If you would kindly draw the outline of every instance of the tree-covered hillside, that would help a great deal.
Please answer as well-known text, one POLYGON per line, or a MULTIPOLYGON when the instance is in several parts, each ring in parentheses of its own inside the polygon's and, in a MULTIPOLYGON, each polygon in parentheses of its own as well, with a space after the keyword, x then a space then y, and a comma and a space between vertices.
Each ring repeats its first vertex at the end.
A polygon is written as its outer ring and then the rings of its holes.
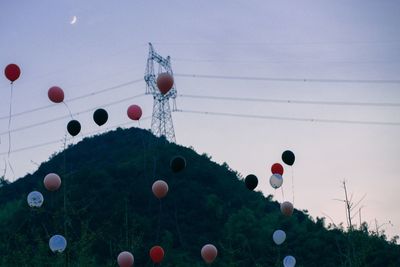
POLYGON ((42 164, 36 172, 0 188, 0 265, 6 266, 117 266, 116 258, 122 250, 132 251, 135 258, 135 266, 154 266, 149 257, 149 249, 156 244, 164 248, 166 255, 161 265, 179 267, 206 266, 200 255, 201 247, 210 242, 218 248, 218 256, 212 266, 235 266, 239 267, 256 266, 282 266, 282 258, 286 255, 294 255, 297 261, 296 266, 313 267, 363 266, 390 267, 400 266, 400 249, 398 245, 386 241, 383 236, 369 234, 367 227, 347 232, 340 229, 327 229, 323 219, 313 219, 306 213, 296 210, 291 217, 285 217, 281 214, 278 203, 258 192, 249 191, 240 177, 226 165, 215 164, 207 155, 199 155, 191 149, 166 142, 164 138, 156 138, 148 131, 133 128, 126 130, 121 129, 91 138, 87 138, 53 157, 47 162, 42 164), (67 238, 68 246, 64 253, 55 256, 48 247, 49 238, 55 234, 62 234, 67 238), (43 187, 43 178, 50 172, 58 173, 62 180, 61 188, 53 193, 43 187), (33 189, 42 192, 46 201, 40 209, 32 209, 27 205, 26 197, 33 189), (164 179, 169 185, 169 194, 160 200, 154 197, 151 188, 154 180, 164 179), (187 167, 179 173, 172 172, 169 166, 171 157, 181 155, 186 159, 187 167), (272 242, 272 234, 277 229, 283 229, 287 235, 286 241, 279 247, 272 242))

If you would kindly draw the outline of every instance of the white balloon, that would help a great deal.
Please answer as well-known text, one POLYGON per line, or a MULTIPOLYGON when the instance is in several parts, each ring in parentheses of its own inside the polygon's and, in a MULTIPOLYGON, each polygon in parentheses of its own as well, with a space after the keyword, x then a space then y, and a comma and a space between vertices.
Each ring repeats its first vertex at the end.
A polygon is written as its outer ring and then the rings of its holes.
POLYGON ((273 174, 270 178, 270 185, 275 189, 280 188, 283 183, 283 177, 279 174, 273 174))
POLYGON ((67 242, 65 238, 61 235, 55 235, 51 237, 49 241, 49 246, 52 251, 52 252, 57 253, 62 253, 65 249, 67 245, 67 242))
POLYGON ((286 256, 283 261, 283 263, 284 267, 294 267, 296 264, 296 259, 292 256, 288 255, 290 256, 286 256))
POLYGON ((32 192, 28 194, 27 199, 28 205, 33 208, 37 208, 41 207, 44 201, 43 195, 40 192, 36 191, 32 191, 32 192))
POLYGON ((286 237, 286 233, 282 230, 276 230, 273 234, 273 241, 278 245, 280 245, 285 241, 286 237))

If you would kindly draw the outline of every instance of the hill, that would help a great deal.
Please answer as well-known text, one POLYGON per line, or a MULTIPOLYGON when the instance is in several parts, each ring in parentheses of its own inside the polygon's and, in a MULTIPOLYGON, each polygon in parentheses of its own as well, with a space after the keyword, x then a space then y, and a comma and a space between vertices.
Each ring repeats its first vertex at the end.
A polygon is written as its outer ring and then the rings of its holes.
POLYGON ((282 258, 289 254, 296 257, 297 266, 309 267, 316 266, 336 267, 340 266, 389 267, 400 266, 400 250, 399 245, 386 241, 384 235, 371 235, 366 224, 362 229, 347 232, 342 229, 327 229, 323 218, 312 219, 306 212, 296 210, 291 218, 282 216, 279 209, 279 203, 272 201, 271 196, 265 197, 259 192, 248 191, 240 177, 225 164, 221 165, 211 161, 207 155, 199 155, 191 149, 169 143, 164 138, 156 138, 147 131, 133 128, 126 130, 119 129, 96 137, 88 138, 52 157, 35 172, 0 188, 0 266, 116 266, 116 256, 123 250, 132 251, 135 257, 135 266, 153 266, 148 255, 149 248, 157 244, 163 246, 166 256, 161 266, 187 267, 192 266, 206 266, 199 255, 203 244, 214 243, 220 252, 212 266, 282 266, 282 258), (48 239, 55 234, 63 234, 67 239, 69 245, 63 254, 55 255, 48 249, 48 239), (58 173, 62 179, 62 186, 57 192, 48 192, 43 185, 43 177, 50 172, 58 173), (43 193, 45 200, 43 207, 35 211, 27 206, 26 197, 33 189, 43 193), (159 179, 167 181, 169 188, 169 194, 160 201, 152 195, 151 187, 154 181, 159 179), (173 173, 169 168, 170 158, 180 154, 186 159, 187 168, 178 173, 173 173), (279 247, 273 243, 271 236, 276 229, 283 229, 287 234, 287 240, 279 247))

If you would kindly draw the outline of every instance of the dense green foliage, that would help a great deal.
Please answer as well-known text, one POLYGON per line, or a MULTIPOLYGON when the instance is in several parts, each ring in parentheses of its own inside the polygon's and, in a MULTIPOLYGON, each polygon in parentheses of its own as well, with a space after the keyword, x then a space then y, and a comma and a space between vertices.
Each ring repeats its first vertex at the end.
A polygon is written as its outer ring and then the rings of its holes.
POLYGON ((54 156, 34 173, 9 184, 4 183, 0 190, 0 265, 6 266, 115 266, 118 253, 123 250, 132 251, 135 257, 135 266, 153 266, 148 257, 148 251, 155 243, 163 246, 167 254, 161 266, 187 267, 205 266, 200 256, 200 248, 207 243, 214 243, 220 251, 218 257, 212 266, 282 266, 282 258, 289 253, 297 258, 297 266, 319 266, 334 267, 341 266, 388 267, 400 266, 400 247, 392 242, 387 242, 383 236, 369 234, 367 227, 349 232, 338 229, 326 229, 323 218, 314 220, 306 213, 296 210, 292 217, 287 218, 280 215, 279 204, 257 192, 248 191, 242 179, 225 164, 221 166, 211 161, 207 155, 199 155, 191 149, 168 143, 165 139, 155 137, 146 131, 137 129, 118 130, 100 136, 85 139, 81 142, 54 156), (48 248, 48 240, 52 234, 63 234, 68 240, 67 250, 61 255, 53 255, 48 248), (58 192, 47 192, 42 184, 43 178, 49 172, 59 173, 62 179, 62 186, 58 192), (170 192, 161 202, 152 195, 151 186, 154 181, 161 178, 168 181, 170 192), (36 210, 30 209, 25 200, 28 193, 33 190, 41 191, 46 199, 43 208, 36 210), (179 154, 186 158, 187 168, 178 173, 173 173, 169 167, 170 158, 179 154), (278 248, 272 241, 272 233, 278 228, 287 232, 287 241, 278 248))

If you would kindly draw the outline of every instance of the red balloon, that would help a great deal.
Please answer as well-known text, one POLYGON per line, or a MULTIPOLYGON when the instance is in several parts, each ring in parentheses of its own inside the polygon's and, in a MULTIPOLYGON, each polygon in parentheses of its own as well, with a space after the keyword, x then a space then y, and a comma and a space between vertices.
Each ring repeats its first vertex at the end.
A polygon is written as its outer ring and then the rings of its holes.
POLYGON ((127 113, 128 117, 132 120, 139 120, 141 118, 142 114, 142 109, 137 105, 132 105, 128 107, 127 113))
POLYGON ((4 71, 6 78, 10 80, 11 82, 12 83, 19 78, 20 74, 20 69, 18 65, 14 64, 11 64, 7 65, 4 71))
POLYGON ((64 101, 64 94, 63 90, 60 87, 54 86, 48 90, 48 96, 51 101, 55 103, 60 103, 64 101))
POLYGON ((168 93, 171 89, 173 87, 174 81, 174 80, 171 74, 167 73, 160 73, 157 78, 157 86, 162 94, 164 95, 168 93))
POLYGON ((278 163, 276 163, 272 165, 271 170, 272 174, 278 174, 283 175, 284 171, 284 169, 282 165, 278 163))
POLYGON ((294 207, 293 209, 293 204, 287 201, 282 203, 281 202, 280 207, 281 211, 283 215, 287 216, 291 216, 293 213, 294 207))
POLYGON ((160 199, 166 196, 169 190, 168 185, 165 181, 161 180, 158 180, 153 183, 152 188, 153 193, 156 197, 160 199))
POLYGON ((133 256, 130 252, 124 251, 120 253, 117 258, 118 265, 121 267, 129 267, 133 266, 134 262, 134 258, 133 256))
POLYGON ((153 262, 156 263, 161 263, 164 257, 164 251, 162 247, 160 246, 153 246, 150 250, 150 256, 153 262))
POLYGON ((209 264, 213 262, 217 256, 218 252, 216 247, 215 246, 211 244, 208 244, 204 246, 203 247, 201 250, 201 255, 204 261, 209 264))
POLYGON ((61 185, 61 179, 57 174, 53 173, 50 173, 46 175, 44 179, 44 185, 46 189, 50 191, 54 191, 58 190, 61 185))

